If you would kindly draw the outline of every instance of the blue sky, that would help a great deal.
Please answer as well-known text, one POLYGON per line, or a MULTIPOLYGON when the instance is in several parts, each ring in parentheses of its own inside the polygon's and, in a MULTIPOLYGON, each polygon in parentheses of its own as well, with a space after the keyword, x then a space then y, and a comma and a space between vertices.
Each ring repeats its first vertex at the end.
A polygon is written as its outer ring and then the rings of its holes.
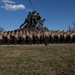
MULTIPOLYGON (((67 30, 69 25, 73 26, 72 25, 74 21, 75 23, 75 0, 31 0, 36 11, 39 12, 42 17, 46 19, 46 20, 44 24, 44 27, 45 25, 48 29, 53 30, 65 30, 65 31, 67 30)), ((32 8, 29 2, 29 0, 0 0, 0 26, 4 28, 4 29, 8 31, 9 30, 13 30, 19 28, 19 27, 24 21, 28 14, 28 12, 32 10, 32 8)))

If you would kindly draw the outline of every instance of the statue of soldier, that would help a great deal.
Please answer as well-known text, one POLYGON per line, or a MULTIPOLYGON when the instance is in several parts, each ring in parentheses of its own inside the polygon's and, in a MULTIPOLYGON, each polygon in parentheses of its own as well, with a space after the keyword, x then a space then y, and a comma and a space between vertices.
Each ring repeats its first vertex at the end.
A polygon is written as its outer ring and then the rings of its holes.
POLYGON ((27 26, 30 25, 30 19, 31 19, 31 17, 32 16, 31 13, 29 12, 28 17, 25 19, 24 23, 20 26, 20 28, 23 27, 23 26, 26 27, 26 26, 24 26, 27 23, 27 26))
POLYGON ((31 27, 33 27, 30 25, 32 25, 34 17, 37 13, 35 10, 31 13, 30 11, 28 15, 28 16, 25 20, 25 21, 20 27, 20 28, 24 26, 24 28, 31 27), (26 24, 25 26, 23 25, 26 24))
POLYGON ((45 18, 40 18, 39 22, 38 23, 38 27, 44 28, 43 27, 43 23, 44 25, 45 18))
POLYGON ((29 27, 36 27, 36 25, 38 22, 40 16, 39 13, 35 12, 34 12, 32 17, 31 18, 31 26, 29 27))
POLYGON ((35 27, 37 22, 37 17, 38 15, 36 11, 35 10, 31 13, 30 24, 26 25, 31 28, 31 27, 35 27))

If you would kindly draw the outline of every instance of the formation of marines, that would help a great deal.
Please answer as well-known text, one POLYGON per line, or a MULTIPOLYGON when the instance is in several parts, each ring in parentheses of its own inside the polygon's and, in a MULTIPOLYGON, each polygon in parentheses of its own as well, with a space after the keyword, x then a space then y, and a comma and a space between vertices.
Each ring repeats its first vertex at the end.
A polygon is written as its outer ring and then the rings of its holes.
POLYGON ((75 43, 75 32, 69 32, 59 31, 45 30, 46 31, 42 30, 38 30, 40 31, 36 30, 37 31, 30 30, 18 30, 14 31, 2 32, 0 32, 0 45, 5 44, 9 44, 7 45, 12 44, 46 44, 44 45, 56 43, 58 44, 59 43, 75 43))
POLYGON ((47 47, 47 43, 48 44, 52 43, 50 44, 57 43, 75 43, 75 32, 70 32, 66 31, 68 32, 61 31, 57 31, 49 30, 45 27, 43 27, 43 26, 45 19, 40 16, 40 14, 35 11, 31 11, 33 12, 29 12, 28 16, 25 20, 24 23, 19 27, 21 28, 13 31, 1 32, 0 33, 0 45, 3 45, 1 44, 5 45, 8 44, 6 45, 13 44, 45 44, 47 47))

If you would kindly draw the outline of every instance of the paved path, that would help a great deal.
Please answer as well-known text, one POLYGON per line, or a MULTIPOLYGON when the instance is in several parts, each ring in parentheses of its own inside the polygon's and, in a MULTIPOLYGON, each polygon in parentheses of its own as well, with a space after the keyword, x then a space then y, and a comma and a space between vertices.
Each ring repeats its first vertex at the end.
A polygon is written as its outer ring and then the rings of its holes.
MULTIPOLYGON (((46 46, 44 44, 36 44, 26 45, 28 44, 22 45, 19 44, 15 45, 11 44, 9 45, 0 45, 1 46, 46 46)), ((47 46, 53 46, 64 45, 72 45, 74 43, 70 44, 48 44, 47 46)))

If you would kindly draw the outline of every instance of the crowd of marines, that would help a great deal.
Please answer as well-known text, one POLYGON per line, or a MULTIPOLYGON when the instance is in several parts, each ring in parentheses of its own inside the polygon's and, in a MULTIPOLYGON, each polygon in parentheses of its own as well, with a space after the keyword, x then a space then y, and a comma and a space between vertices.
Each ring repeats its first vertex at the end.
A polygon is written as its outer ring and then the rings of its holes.
POLYGON ((1 32, 0 33, 0 45, 4 44, 2 45, 8 44, 6 45, 12 44, 16 44, 14 45, 19 44, 29 44, 27 45, 34 44, 43 44, 47 45, 48 44, 52 44, 57 43, 55 44, 64 43, 75 43, 75 32, 70 32, 66 31, 68 32, 60 31, 47 30, 43 31, 45 30, 34 30, 36 31, 30 30, 17 30, 15 31, 1 32))

